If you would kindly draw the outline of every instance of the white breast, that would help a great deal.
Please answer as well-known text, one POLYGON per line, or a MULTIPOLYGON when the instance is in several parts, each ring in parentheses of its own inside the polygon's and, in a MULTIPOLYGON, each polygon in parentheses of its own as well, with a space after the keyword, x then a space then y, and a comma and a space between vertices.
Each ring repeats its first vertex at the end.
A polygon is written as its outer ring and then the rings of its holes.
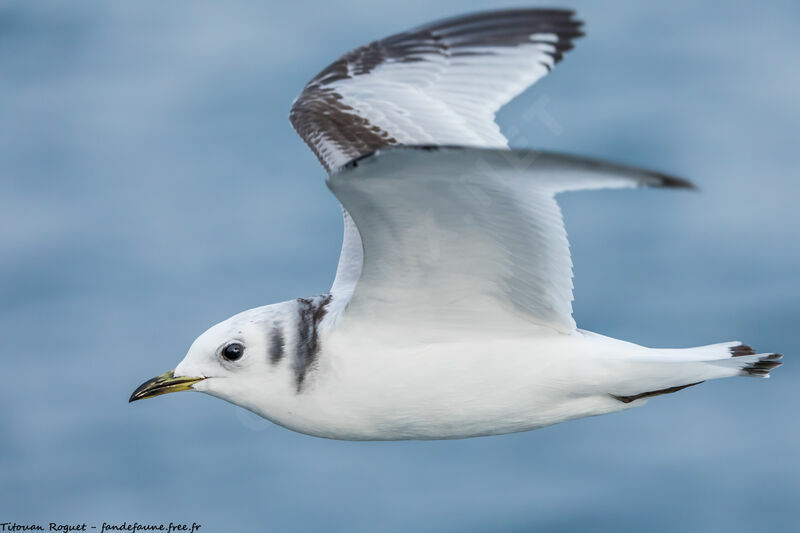
POLYGON ((525 431, 575 418, 620 410, 630 406, 615 400, 594 383, 603 380, 596 352, 582 334, 482 339, 473 334, 459 341, 432 344, 406 343, 385 344, 382 339, 372 336, 347 334, 345 329, 338 329, 324 339, 324 349, 314 383, 282 409, 260 414, 290 429, 317 436, 351 440, 382 440, 459 438, 525 431))

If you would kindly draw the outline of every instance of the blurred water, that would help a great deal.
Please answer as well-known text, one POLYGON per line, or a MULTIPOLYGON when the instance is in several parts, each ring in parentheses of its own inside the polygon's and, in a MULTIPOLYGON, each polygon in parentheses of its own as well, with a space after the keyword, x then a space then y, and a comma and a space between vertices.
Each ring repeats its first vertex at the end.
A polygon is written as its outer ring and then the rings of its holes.
POLYGON ((197 333, 241 309, 327 290, 333 275, 341 233, 338 207, 322 183, 324 173, 288 124, 288 106, 306 81, 341 52, 364 42, 438 17, 495 6, 489 1, 402 2, 380 5, 365 1, 276 3, 177 1, 34 3, 19 0, 0 3, 0 406, 0 521, 197 521, 208 531, 409 531, 624 531, 788 531, 800 523, 800 473, 796 352, 800 294, 797 194, 800 63, 799 4, 788 1, 707 3, 561 2, 578 9, 589 33, 553 73, 503 111, 499 119, 515 146, 535 146, 605 157, 691 177, 703 194, 640 191, 585 193, 562 198, 575 261, 576 321, 584 328, 654 346, 688 346, 735 339, 787 354, 788 363, 770 382, 740 379, 706 384, 622 414, 578 421, 524 434, 452 442, 346 443, 311 438, 278 428, 226 403, 196 393, 127 405, 127 396, 141 381, 176 365, 197 333))

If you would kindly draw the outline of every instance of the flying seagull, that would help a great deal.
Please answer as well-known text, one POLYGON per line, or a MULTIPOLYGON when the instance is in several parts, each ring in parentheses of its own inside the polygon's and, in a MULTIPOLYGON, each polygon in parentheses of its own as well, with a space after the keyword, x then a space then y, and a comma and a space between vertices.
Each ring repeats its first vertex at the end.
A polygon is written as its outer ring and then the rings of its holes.
POLYGON ((614 412, 644 404, 650 397, 672 393, 711 379, 735 376, 768 377, 781 355, 757 352, 737 341, 685 349, 652 349, 576 328, 572 315, 572 267, 566 233, 555 195, 567 191, 607 188, 653 187, 690 189, 691 183, 653 171, 558 153, 511 149, 493 118, 498 109, 550 71, 583 32, 571 10, 518 9, 471 14, 435 22, 376 41, 346 53, 311 80, 291 107, 290 121, 328 172, 327 185, 341 203, 344 220, 343 246, 330 293, 249 309, 215 325, 198 337, 176 369, 144 383, 129 397, 132 401, 190 388, 222 398, 292 430, 321 437, 356 440, 451 439, 525 431, 572 419, 614 412))

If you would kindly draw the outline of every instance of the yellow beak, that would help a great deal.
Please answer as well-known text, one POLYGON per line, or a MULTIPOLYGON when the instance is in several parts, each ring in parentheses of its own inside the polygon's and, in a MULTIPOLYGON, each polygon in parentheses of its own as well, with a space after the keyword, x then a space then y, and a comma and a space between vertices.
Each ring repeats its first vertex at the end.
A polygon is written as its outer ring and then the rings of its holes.
POLYGON ((168 372, 153 378, 140 385, 132 394, 129 399, 129 402, 154 397, 164 394, 192 389, 192 385, 206 378, 203 377, 174 377, 174 370, 168 372))

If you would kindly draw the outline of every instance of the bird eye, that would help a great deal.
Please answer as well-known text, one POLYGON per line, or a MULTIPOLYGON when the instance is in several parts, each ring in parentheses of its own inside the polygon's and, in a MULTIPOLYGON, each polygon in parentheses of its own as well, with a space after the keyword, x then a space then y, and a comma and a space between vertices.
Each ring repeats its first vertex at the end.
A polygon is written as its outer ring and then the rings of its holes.
POLYGON ((242 356, 244 352, 244 346, 240 343, 234 342, 229 344, 222 348, 221 353, 223 358, 229 361, 235 361, 239 360, 242 356))

